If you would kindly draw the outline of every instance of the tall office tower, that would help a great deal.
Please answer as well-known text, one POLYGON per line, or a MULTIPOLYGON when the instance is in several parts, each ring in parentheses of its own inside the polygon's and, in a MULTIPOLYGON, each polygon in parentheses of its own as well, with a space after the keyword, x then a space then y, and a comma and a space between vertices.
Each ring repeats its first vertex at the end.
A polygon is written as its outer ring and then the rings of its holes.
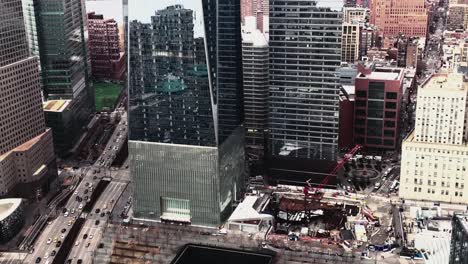
MULTIPOLYGON (((86 126, 95 109, 94 102, 94 91, 91 83, 89 79, 89 62, 85 29, 86 14, 84 12, 84 1, 78 0, 67 1, 61 0, 42 0, 36 2, 36 13, 40 55, 41 69, 43 85, 43 92, 46 100, 64 99, 72 100, 70 107, 74 119, 73 126, 66 128, 70 147, 75 142, 79 135, 79 131, 86 126)), ((52 127, 53 131, 59 128, 52 127)))
POLYGON ((245 120, 244 124, 246 132, 246 149, 247 153, 262 159, 263 157, 267 125, 268 105, 268 92, 269 50, 267 37, 257 27, 255 17, 246 17, 246 22, 242 29, 242 48, 244 87, 244 110, 245 120))
POLYGON ((30 57, 28 49, 28 43, 26 37, 21 0, 0 0, 0 54, 0 171, 0 196, 11 195, 17 195, 25 197, 39 197, 48 191, 49 182, 56 174, 55 160, 52 142, 52 132, 45 127, 44 115, 42 111, 42 104, 39 69, 37 57, 30 57))
POLYGON ((294 161, 303 160, 302 164, 313 168, 304 168, 305 171, 313 170, 320 173, 313 177, 323 176, 330 171, 337 157, 339 109, 339 76, 335 75, 336 69, 340 67, 341 59, 341 42, 343 6, 343 0, 272 0, 270 4, 270 85, 269 108, 269 133, 270 175, 276 171, 291 172, 298 171, 298 164, 291 168, 294 161), (277 166, 286 167, 278 170, 277 166), (326 17, 327 24, 322 23, 326 17))
POLYGON ((450 30, 454 30, 461 29, 468 30, 468 3, 466 4, 451 4, 449 5, 449 9, 447 21, 447 29, 450 30))
POLYGON ((425 0, 373 0, 372 3, 371 16, 370 23, 376 25, 378 31, 384 35, 384 37, 393 37, 397 36, 401 33, 409 37, 416 36, 425 38, 427 34, 428 22, 428 11, 425 5, 425 0))
POLYGON ((243 24, 245 21, 245 17, 250 17, 255 15, 256 7, 256 0, 241 0, 241 20, 243 24))
POLYGON ((130 84, 129 122, 130 126, 129 149, 132 176, 134 184, 134 217, 141 220, 186 222, 201 225, 217 226, 231 213, 233 201, 241 194, 244 177, 244 141, 242 89, 240 10, 239 1, 212 1, 190 0, 182 1, 185 5, 171 5, 172 1, 152 1, 155 12, 149 24, 140 21, 148 21, 148 17, 137 17, 138 10, 150 8, 142 1, 129 1, 130 37, 129 41, 130 51, 130 84))
POLYGON ((360 38, 359 53, 359 57, 360 61, 363 57, 367 56, 369 50, 376 45, 376 30, 374 27, 370 26, 363 26, 360 30, 360 38))
POLYGON ((347 7, 343 9, 343 22, 346 23, 353 23, 358 24, 362 26, 367 22, 369 10, 370 9, 358 7, 351 8, 353 7, 347 7))
POLYGON ((449 264, 466 264, 467 262, 466 257, 468 253, 468 248, 466 245, 468 242, 468 214, 454 214, 452 221, 452 225, 450 247, 450 257, 448 261, 449 264))
POLYGON ((400 133, 400 112, 403 93, 404 71, 400 68, 394 68, 376 67, 373 63, 369 68, 359 64, 358 67, 359 72, 356 78, 355 83, 356 88, 355 93, 354 137, 356 143, 364 146, 369 149, 386 150, 394 150, 399 145, 400 133))
POLYGON ((360 26, 355 23, 343 23, 342 30, 342 41, 341 60, 344 62, 352 63, 356 62, 359 58, 360 33, 360 26))
POLYGON ((123 0, 122 7, 123 14, 124 32, 124 49, 126 54, 128 54, 128 22, 129 24, 128 15, 128 0, 123 0))
POLYGON ((31 56, 39 56, 39 47, 37 31, 36 18, 36 2, 33 0, 22 0, 22 5, 24 17, 25 26, 27 37, 29 51, 31 56))
POLYGON ((103 79, 122 80, 125 69, 125 61, 124 53, 120 51, 120 44, 119 31, 117 23, 114 19, 104 19, 103 15, 96 14, 93 12, 88 14, 88 24, 89 48, 91 61, 92 77, 96 79, 103 79))
POLYGON ((418 91, 416 115, 416 123, 414 131, 404 140, 402 150, 400 197, 406 199, 449 202, 458 203, 468 203, 468 180, 466 176, 468 172, 468 131, 467 127, 468 117, 467 105, 468 85, 462 74, 450 73, 433 75, 418 91))

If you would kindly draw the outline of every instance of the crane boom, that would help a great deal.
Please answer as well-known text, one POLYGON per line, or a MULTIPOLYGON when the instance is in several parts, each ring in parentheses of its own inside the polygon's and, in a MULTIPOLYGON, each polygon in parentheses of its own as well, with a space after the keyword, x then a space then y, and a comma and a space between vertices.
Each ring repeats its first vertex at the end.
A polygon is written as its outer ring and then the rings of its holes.
MULTIPOLYGON (((347 153, 346 153, 341 161, 337 163, 337 164, 331 172, 324 178, 320 184, 316 187, 314 192, 318 199, 319 200, 323 197, 323 193, 320 192, 324 185, 326 185, 332 177, 336 177, 339 170, 343 167, 346 162, 354 156, 362 147, 361 145, 356 145, 356 146, 347 153)), ((308 190, 312 188, 311 183, 310 184, 311 179, 310 179, 306 181, 306 185, 304 188, 304 193, 306 196, 310 195, 308 190)))

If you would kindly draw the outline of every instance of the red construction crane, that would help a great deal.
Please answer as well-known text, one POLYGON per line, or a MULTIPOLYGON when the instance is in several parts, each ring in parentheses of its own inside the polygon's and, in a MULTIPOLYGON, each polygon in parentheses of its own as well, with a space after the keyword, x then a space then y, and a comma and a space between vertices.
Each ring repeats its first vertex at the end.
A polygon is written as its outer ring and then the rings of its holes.
POLYGON ((320 183, 315 189, 312 187, 310 182, 312 179, 307 180, 303 191, 306 197, 310 197, 316 200, 320 200, 322 199, 324 194, 321 190, 325 184, 326 185, 332 177, 336 177, 339 170, 343 167, 346 162, 354 156, 362 147, 361 145, 357 145, 352 149, 346 154, 345 154, 343 158, 325 178, 320 183), (308 192, 311 190, 312 188, 312 192, 308 192))

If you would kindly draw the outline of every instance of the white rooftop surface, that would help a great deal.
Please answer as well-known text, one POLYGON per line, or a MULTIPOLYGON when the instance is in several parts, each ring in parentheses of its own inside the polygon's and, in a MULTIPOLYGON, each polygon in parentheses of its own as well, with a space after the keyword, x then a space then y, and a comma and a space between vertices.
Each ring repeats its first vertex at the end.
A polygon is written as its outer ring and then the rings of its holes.
POLYGON ((345 90, 348 95, 354 95, 355 93, 355 86, 353 85, 342 85, 343 89, 345 90))
POLYGON ((268 214, 261 214, 254 209, 253 207, 255 203, 259 197, 255 196, 246 196, 243 201, 244 202, 240 203, 231 215, 228 221, 232 222, 237 221, 241 221, 264 220, 272 220, 273 218, 274 217, 268 214))
POLYGON ((261 47, 268 46, 268 41, 267 36, 257 29, 257 23, 256 18, 251 16, 247 16, 246 18, 245 16, 245 25, 242 26, 242 42, 248 43, 252 43, 254 47, 261 47))
POLYGON ((434 90, 439 91, 440 89, 444 89, 444 92, 452 92, 450 91, 457 92, 464 91, 468 89, 468 85, 463 81, 463 76, 462 74, 454 73, 450 73, 452 74, 447 74, 433 75, 430 79, 423 87, 423 89, 430 90, 434 90))
POLYGON ((371 74, 366 76, 367 77, 371 79, 386 80, 397 80, 399 75, 399 73, 397 72, 374 72, 374 70, 371 74))
MULTIPOLYGON (((451 233, 440 231, 432 231, 425 229, 421 232, 415 234, 414 238, 415 248, 420 250, 424 249, 428 254, 429 259, 425 262, 428 264, 448 264, 449 262, 450 251, 451 233)), ((451 230, 451 221, 437 221, 440 230, 451 230)))
POLYGON ((0 221, 2 221, 10 215, 18 208, 21 203, 22 199, 16 198, 10 198, 8 199, 0 199, 0 221))

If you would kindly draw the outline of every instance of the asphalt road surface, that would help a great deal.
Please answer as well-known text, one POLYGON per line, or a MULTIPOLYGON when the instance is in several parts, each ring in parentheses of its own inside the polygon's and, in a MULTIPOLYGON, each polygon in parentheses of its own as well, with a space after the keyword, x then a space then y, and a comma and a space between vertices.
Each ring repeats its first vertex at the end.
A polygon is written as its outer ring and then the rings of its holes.
MULTIPOLYGON (((34 245, 33 253, 27 256, 25 263, 34 263, 39 256, 42 259, 40 263, 52 262, 53 258, 50 254, 54 250, 58 252, 59 249, 53 241, 56 237, 58 241, 64 241, 63 236, 67 235, 72 225, 67 225, 82 213, 79 207, 82 203, 84 207, 86 201, 79 202, 75 199, 77 194, 81 197, 87 196, 91 196, 92 192, 90 187, 86 186, 86 183, 92 183, 94 189, 102 176, 110 176, 106 174, 116 154, 122 146, 126 137, 127 130, 126 126, 127 122, 127 115, 123 113, 121 120, 117 126, 106 147, 109 151, 104 152, 93 166, 83 167, 81 169, 83 179, 76 189, 74 193, 68 201, 65 207, 69 211, 68 216, 63 215, 61 208, 59 211, 60 215, 49 224, 43 231, 34 245), (52 240, 51 244, 47 244, 48 239, 52 240), (66 232, 62 233, 61 229, 66 229, 66 232), (75 208, 74 214, 70 213, 75 208), (89 191, 85 194, 85 190, 89 191), (98 173, 99 169, 102 172, 98 173)), ((103 206, 111 200, 117 200, 118 196, 123 192, 127 183, 123 182, 115 183, 111 182, 106 189, 97 202, 95 206, 103 206)), ((102 230, 107 219, 103 218, 99 226, 91 228, 95 223, 95 218, 91 217, 90 220, 86 220, 83 230, 89 228, 92 233, 94 228, 97 235, 99 230, 102 230)), ((96 248, 96 242, 93 242, 89 248, 84 247, 91 252, 96 248)), ((80 249, 78 254, 82 254, 86 250, 80 249)), ((109 212, 113 209, 109 207, 109 212)), ((92 240, 98 241, 98 238, 92 240)), ((86 264, 91 262, 82 262, 86 264)), ((80 236, 78 240, 83 238, 80 236)))

